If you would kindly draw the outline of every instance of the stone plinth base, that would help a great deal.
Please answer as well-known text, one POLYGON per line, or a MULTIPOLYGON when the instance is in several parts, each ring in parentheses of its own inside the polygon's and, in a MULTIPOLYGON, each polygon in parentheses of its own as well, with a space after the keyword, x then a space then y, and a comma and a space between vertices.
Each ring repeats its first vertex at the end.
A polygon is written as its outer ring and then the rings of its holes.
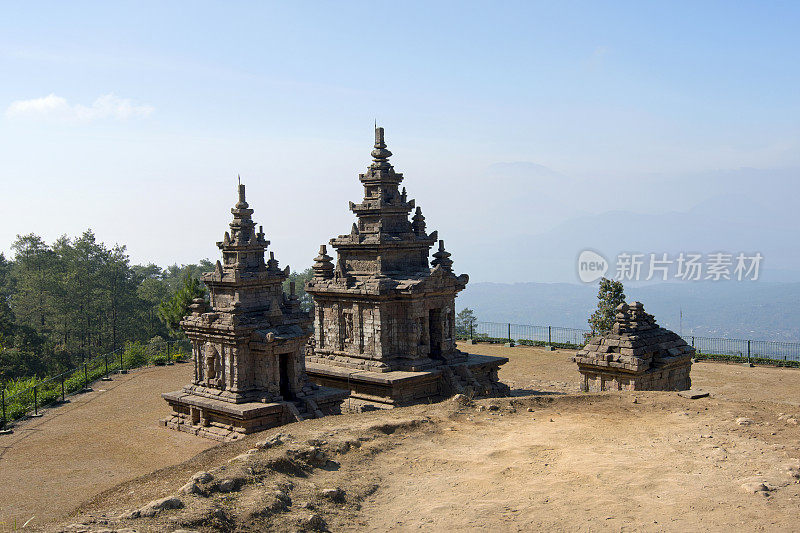
POLYGON ((351 369, 339 366, 306 362, 306 373, 313 382, 326 387, 332 387, 352 391, 346 404, 350 410, 364 410, 374 408, 384 409, 443 399, 457 393, 471 394, 475 396, 506 395, 510 391, 505 384, 499 382, 497 374, 499 367, 509 360, 506 358, 467 354, 463 363, 443 364, 431 370, 412 372, 405 371, 375 372, 351 369))
POLYGON ((650 368, 642 372, 632 372, 622 368, 612 368, 605 366, 588 365, 579 363, 578 367, 581 378, 581 390, 589 392, 597 392, 609 390, 617 391, 621 390, 642 391, 674 391, 687 390, 691 388, 690 372, 691 368, 691 357, 680 357, 666 365, 650 368))
POLYGON ((289 401, 233 403, 181 391, 161 394, 173 409, 173 414, 160 423, 168 428, 220 441, 234 441, 245 435, 296 421, 341 413, 341 403, 347 396, 347 391, 322 387, 301 400, 289 401))

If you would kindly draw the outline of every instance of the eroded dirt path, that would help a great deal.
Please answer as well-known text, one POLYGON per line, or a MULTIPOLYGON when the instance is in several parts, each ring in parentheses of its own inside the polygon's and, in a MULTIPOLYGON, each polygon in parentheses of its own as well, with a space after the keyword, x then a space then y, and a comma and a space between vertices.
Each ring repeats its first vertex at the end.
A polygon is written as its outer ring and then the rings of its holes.
POLYGON ((216 443, 164 428, 156 423, 170 412, 160 393, 178 389, 191 380, 192 368, 188 363, 171 366, 146 368, 115 376, 111 382, 97 382, 92 392, 73 396, 68 404, 45 410, 42 417, 24 422, 16 426, 12 435, 0 436, 0 522, 22 524, 31 519, 30 527, 65 515, 89 497, 122 482, 188 459, 216 443))

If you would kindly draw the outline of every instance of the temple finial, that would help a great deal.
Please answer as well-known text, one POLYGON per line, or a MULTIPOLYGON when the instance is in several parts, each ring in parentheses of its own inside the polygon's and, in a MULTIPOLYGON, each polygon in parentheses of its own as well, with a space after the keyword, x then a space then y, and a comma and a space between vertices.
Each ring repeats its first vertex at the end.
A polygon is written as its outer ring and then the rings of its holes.
POLYGON ((381 169, 389 169, 391 166, 387 159, 393 154, 385 147, 387 146, 384 139, 384 128, 375 126, 375 141, 374 148, 371 153, 373 159, 372 168, 381 169))
POLYGON ((444 244, 444 240, 439 240, 439 248, 437 252, 433 254, 434 260, 430 262, 433 267, 440 266, 444 270, 448 272, 452 272, 452 268, 453 262, 450 258, 451 254, 445 250, 444 244))
POLYGON ((425 218, 422 213, 421 208, 418 206, 412 218, 412 222, 411 224, 413 232, 418 236, 425 238, 427 239, 425 218))
POLYGON ((278 261, 274 257, 274 252, 270 251, 269 254, 269 259, 266 264, 267 264, 267 271, 276 274, 280 272, 278 266, 278 261))
POLYGON ((327 255, 327 250, 325 245, 320 245, 319 255, 315 258, 315 262, 312 267, 316 279, 329 279, 333 278, 333 273, 334 267, 332 263, 332 257, 327 255))
POLYGON ((237 174, 238 186, 238 202, 236 205, 237 208, 242 209, 248 207, 245 196, 245 185, 241 183, 241 178, 237 174))

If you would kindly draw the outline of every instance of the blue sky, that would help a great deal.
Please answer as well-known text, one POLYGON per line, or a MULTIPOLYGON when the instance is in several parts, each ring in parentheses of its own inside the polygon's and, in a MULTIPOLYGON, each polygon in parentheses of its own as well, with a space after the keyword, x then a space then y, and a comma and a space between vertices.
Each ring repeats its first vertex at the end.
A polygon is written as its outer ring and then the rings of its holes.
POLYGON ((299 269, 310 265, 320 243, 349 230, 352 219, 346 204, 362 195, 356 176, 368 165, 374 118, 385 127, 394 162, 433 228, 445 238, 458 269, 486 281, 575 281, 570 265, 582 247, 600 247, 596 234, 575 232, 576 223, 612 235, 633 215, 655 216, 649 236, 601 243, 608 255, 635 245, 648 253, 695 249, 765 250, 765 263, 782 272, 800 272, 800 257, 785 248, 785 239, 800 235, 800 225, 792 219, 800 165, 800 36, 800 5, 788 2, 573 2, 224 2, 33 2, 4 4, 0 27, 0 175, 4 199, 0 213, 0 250, 8 251, 16 233, 38 232, 48 240, 92 227, 105 243, 126 243, 134 262, 183 263, 217 255, 214 245, 226 228, 238 173, 248 186, 249 197, 279 259, 299 269), (746 213, 698 239, 669 223, 677 218, 705 228, 732 212, 746 213))

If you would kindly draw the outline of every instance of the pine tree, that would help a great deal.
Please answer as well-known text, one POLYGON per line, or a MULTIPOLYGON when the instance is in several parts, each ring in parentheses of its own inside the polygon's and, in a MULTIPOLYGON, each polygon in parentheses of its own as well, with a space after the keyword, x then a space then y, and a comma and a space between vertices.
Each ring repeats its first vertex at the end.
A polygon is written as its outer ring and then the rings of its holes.
POLYGON ((162 302, 158 309, 158 317, 166 326, 173 337, 181 338, 183 334, 179 323, 188 312, 189 305, 191 304, 193 299, 205 296, 205 290, 199 279, 187 273, 184 278, 183 285, 173 295, 170 299, 162 302))
POLYGON ((597 308, 588 320, 591 327, 592 335, 607 333, 612 329, 614 321, 616 307, 625 302, 625 297, 623 285, 620 281, 611 280, 604 277, 600 281, 597 308))
POLYGON ((469 337, 474 330, 477 323, 477 318, 474 314, 473 310, 469 308, 465 308, 457 314, 455 321, 456 335, 460 337, 469 337))

